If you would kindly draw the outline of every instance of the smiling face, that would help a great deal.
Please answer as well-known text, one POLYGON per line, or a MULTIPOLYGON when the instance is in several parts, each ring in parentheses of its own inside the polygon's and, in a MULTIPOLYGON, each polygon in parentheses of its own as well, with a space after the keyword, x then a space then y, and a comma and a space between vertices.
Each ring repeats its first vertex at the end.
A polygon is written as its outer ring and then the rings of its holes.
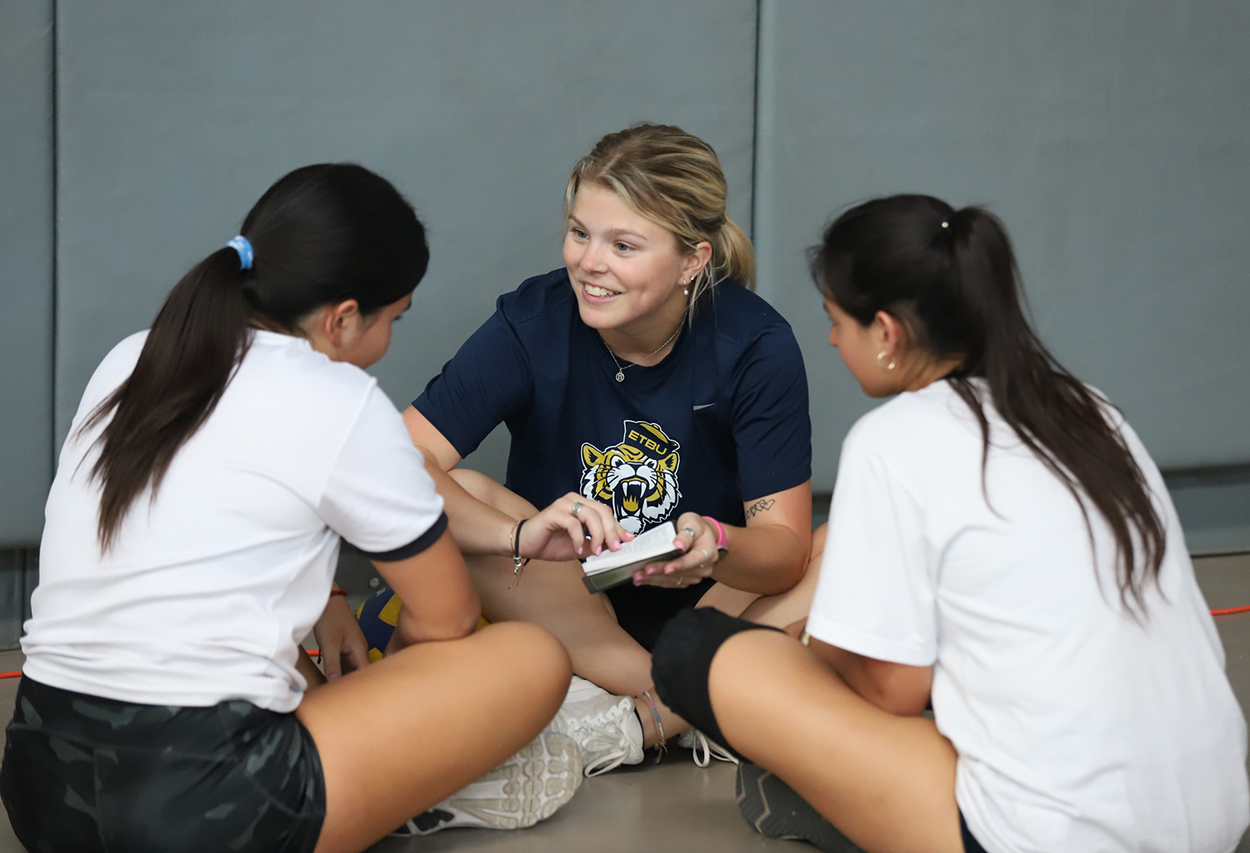
POLYGON ((562 253, 578 303, 581 319, 590 327, 640 339, 662 332, 667 336, 680 320, 687 306, 680 280, 695 274, 704 262, 699 251, 686 255, 679 253, 676 239, 670 231, 630 209, 614 191, 596 184, 585 183, 578 189, 570 210, 562 253))

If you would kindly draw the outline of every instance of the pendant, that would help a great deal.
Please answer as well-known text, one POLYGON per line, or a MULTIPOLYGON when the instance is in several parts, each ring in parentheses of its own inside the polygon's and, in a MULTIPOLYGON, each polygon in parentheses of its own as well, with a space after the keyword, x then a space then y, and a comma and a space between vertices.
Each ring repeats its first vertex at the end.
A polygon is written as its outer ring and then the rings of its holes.
POLYGON ((618 371, 615 375, 615 380, 619 383, 624 381, 625 377, 622 370, 618 369, 618 371))

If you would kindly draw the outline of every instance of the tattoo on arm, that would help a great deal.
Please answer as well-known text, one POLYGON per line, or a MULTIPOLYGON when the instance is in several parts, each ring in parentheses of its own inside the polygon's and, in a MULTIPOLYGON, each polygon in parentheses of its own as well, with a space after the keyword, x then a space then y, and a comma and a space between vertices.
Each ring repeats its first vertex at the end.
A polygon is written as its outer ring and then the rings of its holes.
POLYGON ((761 499, 747 508, 745 513, 745 517, 748 521, 757 514, 761 512, 765 512, 771 509, 777 502, 773 499, 761 499))

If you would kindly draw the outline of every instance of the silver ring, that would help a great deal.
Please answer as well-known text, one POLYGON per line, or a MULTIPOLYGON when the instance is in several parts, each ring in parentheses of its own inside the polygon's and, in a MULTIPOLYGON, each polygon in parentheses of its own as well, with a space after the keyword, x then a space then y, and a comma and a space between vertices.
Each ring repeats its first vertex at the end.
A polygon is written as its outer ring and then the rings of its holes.
POLYGON ((580 502, 576 502, 573 506, 571 510, 573 516, 578 517, 581 509, 583 508, 584 504, 580 502))
POLYGON ((692 540, 697 538, 698 534, 696 530, 690 527, 683 527, 682 531, 689 534, 692 540))
POLYGON ((711 554, 704 548, 700 547, 700 550, 704 553, 705 557, 705 561, 699 565, 706 566, 707 561, 711 559, 711 554))

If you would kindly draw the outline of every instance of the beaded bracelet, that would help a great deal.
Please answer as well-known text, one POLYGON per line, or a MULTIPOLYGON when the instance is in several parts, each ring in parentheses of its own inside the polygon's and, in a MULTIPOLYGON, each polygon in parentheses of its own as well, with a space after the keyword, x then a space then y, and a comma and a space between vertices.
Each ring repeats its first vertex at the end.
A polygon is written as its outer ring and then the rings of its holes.
POLYGON ((640 695, 646 699, 654 718, 656 724, 659 740, 657 747, 656 763, 659 763, 663 753, 667 751, 666 744, 666 740, 660 716, 653 700, 648 690, 644 690, 640 695))

